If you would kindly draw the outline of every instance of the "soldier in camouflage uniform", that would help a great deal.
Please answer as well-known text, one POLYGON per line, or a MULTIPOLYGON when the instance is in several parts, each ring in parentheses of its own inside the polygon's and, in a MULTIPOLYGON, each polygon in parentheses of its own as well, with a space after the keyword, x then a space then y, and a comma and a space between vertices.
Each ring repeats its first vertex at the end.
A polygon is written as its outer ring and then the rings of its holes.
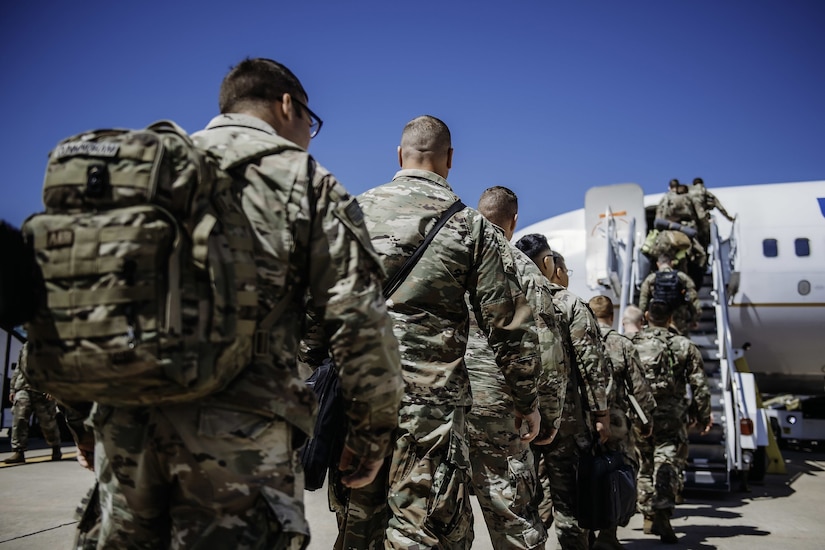
MULTIPOLYGON (((676 271, 686 290, 685 301, 673 309, 672 318, 673 326, 684 336, 689 336, 689 331, 697 326, 701 316, 701 303, 693 280, 681 271, 675 269, 672 256, 665 254, 660 254, 657 263, 657 271, 676 271)), ((656 278, 656 271, 648 275, 643 282, 640 290, 639 307, 642 311, 646 311, 653 294, 653 288, 656 278)))
POLYGON ((558 539, 562 549, 584 550, 589 547, 589 531, 579 527, 576 518, 576 473, 580 451, 591 447, 594 429, 602 442, 606 442, 610 433, 606 389, 610 374, 607 358, 595 318, 586 303, 566 289, 569 274, 562 255, 552 251, 544 235, 532 234, 520 238, 516 246, 531 258, 551 283, 550 287, 557 316, 557 322, 564 344, 565 358, 570 374, 568 381, 559 431, 551 445, 534 447, 540 458, 539 473, 543 491, 543 499, 539 509, 543 520, 548 527, 554 522, 558 539), (585 386, 589 415, 584 416, 584 426, 581 420, 584 409, 574 370, 578 369, 585 386))
MULTIPOLYGON (((483 513, 494 548, 520 549, 543 548, 548 533, 537 512, 538 496, 534 456, 529 444, 521 440, 513 430, 510 418, 514 403, 507 393, 507 387, 485 335, 471 316, 471 330, 465 357, 473 396, 473 404, 467 419, 467 427, 473 476, 473 489, 483 513)), ((563 347, 556 323, 549 282, 526 255, 509 244, 524 293, 533 310, 541 347, 542 365, 542 383, 539 390, 543 432, 555 432, 558 426, 567 378, 563 347)), ((518 198, 509 188, 498 186, 483 191, 477 209, 502 232, 507 241, 513 238, 518 214, 518 198)), ((551 441, 542 434, 535 441, 547 444, 551 441)))
POLYGON ((13 453, 4 462, 8 464, 24 463, 29 437, 29 423, 33 411, 36 416, 46 443, 52 448, 51 460, 56 461, 62 458, 60 434, 56 416, 56 402, 47 395, 32 388, 22 373, 22 364, 26 359, 26 344, 24 344, 19 355, 18 364, 11 378, 9 399, 13 403, 12 412, 11 446, 13 453))
POLYGON ((640 439, 638 447, 641 459, 641 466, 638 480, 639 506, 645 517, 644 529, 646 533, 658 534, 663 542, 676 543, 677 539, 669 520, 673 512, 682 474, 678 453, 680 445, 687 441, 687 412, 690 405, 696 412, 698 421, 704 426, 703 435, 708 432, 712 424, 710 405, 710 393, 705 376, 702 357, 697 347, 688 339, 677 334, 668 328, 670 321, 670 307, 662 302, 655 301, 650 304, 646 316, 649 325, 633 337, 633 342, 642 357, 646 356, 649 349, 659 347, 663 342, 667 347, 671 373, 652 375, 651 365, 644 365, 646 376, 651 385, 657 405, 653 417, 653 436, 640 439), (690 386, 692 394, 692 404, 688 403, 685 398, 686 385, 690 386))
POLYGON ((644 318, 644 311, 640 308, 632 304, 628 304, 625 309, 621 320, 622 328, 622 332, 626 337, 630 338, 642 329, 644 318))
POLYGON ((689 196, 693 202, 699 218, 698 235, 699 241, 707 251, 710 241, 710 232, 711 214, 712 210, 717 209, 724 217, 733 222, 735 217, 730 216, 721 203, 712 192, 706 189, 702 178, 694 178, 692 187, 688 191, 689 196))
MULTIPOLYGON (((697 236, 689 238, 691 245, 684 259, 678 265, 679 269, 687 274, 693 279, 697 289, 702 285, 703 271, 707 264, 707 255, 706 248, 700 243, 698 236, 702 219, 696 209, 694 202, 688 193, 687 186, 674 179, 669 182, 669 190, 662 198, 657 206, 655 217, 678 223, 686 227, 692 228, 697 231, 697 236)), ((679 257, 679 250, 670 250, 674 258, 679 257)), ((662 250, 656 250, 658 254, 662 250)))
POLYGON ((95 438, 95 465, 102 517, 99 546, 110 548, 306 548, 310 532, 304 515, 303 480, 297 449, 313 429, 315 402, 311 391, 297 374, 296 355, 304 317, 304 299, 308 292, 314 306, 323 312, 322 319, 338 367, 349 424, 341 463, 350 467, 343 482, 355 488, 371 482, 389 450, 402 388, 398 350, 381 292, 383 269, 369 241, 357 200, 305 151, 321 122, 307 107, 307 95, 297 78, 284 66, 269 59, 246 59, 233 68, 222 82, 219 102, 222 113, 195 137, 221 159, 256 148, 265 153, 243 170, 242 204, 261 246, 257 250, 260 319, 283 298, 291 302, 269 331, 270 355, 257 354, 252 363, 225 389, 200 401, 174 406, 125 408, 96 405, 91 414, 95 438))
MULTIPOLYGON (((512 258, 502 256, 509 250, 500 233, 476 210, 465 207, 446 222, 405 280, 388 301, 401 351, 405 390, 399 415, 399 426, 389 474, 389 522, 386 532, 386 547, 407 549, 472 547, 472 512, 469 497, 470 468, 465 425, 466 412, 472 401, 465 359, 470 316, 464 298, 468 292, 477 321, 489 340, 514 401, 514 431, 524 428, 521 438, 526 444, 537 436, 540 423, 537 388, 541 363, 532 311, 516 285, 512 258)), ((421 116, 409 122, 403 130, 398 156, 401 169, 390 182, 358 196, 373 243, 389 274, 395 273, 419 245, 434 221, 458 199, 446 179, 453 159, 449 128, 434 116, 421 116)), ((372 542, 376 535, 351 532, 346 535, 372 542)))
MULTIPOLYGON (((610 411, 611 433, 606 446, 611 449, 622 453, 627 463, 632 465, 637 474, 639 469, 633 426, 637 426, 644 437, 651 434, 653 412, 656 404, 648 383, 644 376, 640 359, 638 353, 630 340, 613 329, 614 313, 614 304, 607 296, 599 295, 590 299, 589 305, 597 320, 606 351, 609 357, 612 370, 612 378, 608 386, 608 400, 610 411), (630 400, 631 396, 635 399, 646 421, 642 421, 630 400)), ((617 525, 609 529, 604 529, 599 532, 593 550, 623 549, 617 538, 617 525)))

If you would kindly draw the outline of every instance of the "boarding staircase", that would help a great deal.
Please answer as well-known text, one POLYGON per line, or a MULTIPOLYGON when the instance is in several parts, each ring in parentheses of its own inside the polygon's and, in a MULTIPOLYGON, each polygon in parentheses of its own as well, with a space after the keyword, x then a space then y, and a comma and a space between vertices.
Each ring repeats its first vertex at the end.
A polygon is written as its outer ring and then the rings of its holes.
MULTIPOLYGON (((699 295, 702 306, 702 314, 698 328, 689 335, 701 352, 711 397, 713 426, 707 435, 700 435, 702 427, 696 426, 690 429, 684 476, 685 488, 719 491, 731 491, 733 477, 739 473, 746 474, 750 467, 756 446, 751 419, 757 414, 755 385, 751 374, 737 372, 734 361, 741 352, 733 350, 728 317, 728 287, 733 276, 732 259, 736 253, 735 238, 720 239, 715 222, 712 226, 711 255, 699 295)), ((649 271, 650 261, 640 252, 646 229, 647 215, 636 206, 621 203, 629 198, 634 201, 634 193, 611 191, 610 187, 589 189, 586 200, 585 221, 598 219, 606 220, 594 234, 605 240, 602 245, 596 238, 587 242, 588 270, 593 269, 594 273, 588 273, 589 287, 607 294, 612 292, 614 301, 619 301, 620 318, 628 304, 637 303, 640 285, 649 271), (605 201, 602 213, 587 213, 602 197, 605 201), (592 250, 603 259, 594 263, 592 250)), ((747 475, 740 475, 739 480, 747 480, 747 475)))

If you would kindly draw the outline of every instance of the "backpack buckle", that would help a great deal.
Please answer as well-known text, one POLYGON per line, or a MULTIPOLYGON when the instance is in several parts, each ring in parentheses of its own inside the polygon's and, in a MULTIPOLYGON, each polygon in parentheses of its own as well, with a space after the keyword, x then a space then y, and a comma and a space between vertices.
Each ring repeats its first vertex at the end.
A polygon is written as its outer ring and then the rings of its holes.
POLYGON ((265 357, 270 355, 270 346, 269 331, 257 330, 254 335, 253 342, 253 352, 256 357, 265 357))

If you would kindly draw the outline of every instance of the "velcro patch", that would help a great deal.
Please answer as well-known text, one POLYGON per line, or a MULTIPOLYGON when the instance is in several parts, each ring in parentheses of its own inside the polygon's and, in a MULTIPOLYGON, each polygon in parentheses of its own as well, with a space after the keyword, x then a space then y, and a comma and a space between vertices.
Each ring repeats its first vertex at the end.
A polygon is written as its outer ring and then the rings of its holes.
POLYGON ((107 157, 113 157, 117 156, 120 147, 120 143, 108 142, 75 141, 58 145, 53 152, 53 158, 57 159, 70 156, 77 156, 82 155, 86 156, 107 157))
POLYGON ((62 229, 48 232, 47 237, 46 245, 48 249, 68 247, 73 245, 74 239, 74 232, 70 229, 62 229))
POLYGON ((359 204, 355 198, 352 198, 345 208, 345 212, 347 216, 354 224, 359 226, 363 224, 364 216, 359 204))

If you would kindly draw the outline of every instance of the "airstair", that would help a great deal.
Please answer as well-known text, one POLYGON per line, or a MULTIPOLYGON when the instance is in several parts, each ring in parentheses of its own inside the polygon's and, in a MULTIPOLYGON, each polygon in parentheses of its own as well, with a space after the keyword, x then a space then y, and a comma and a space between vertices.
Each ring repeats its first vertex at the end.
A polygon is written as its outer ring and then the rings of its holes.
MULTIPOLYGON (((752 373, 738 372, 735 363, 742 350, 733 350, 728 317, 728 286, 735 275, 731 268, 736 249, 734 237, 722 240, 719 236, 717 226, 713 223, 709 263, 699 295, 702 306, 702 314, 699 327, 689 335, 702 354, 705 372, 710 390, 713 426, 707 435, 700 435, 702 427, 696 426, 690 429, 684 476, 685 488, 721 491, 731 491, 734 477, 745 483, 756 452, 755 426, 762 413, 757 407, 756 388, 752 373)), ((637 303, 640 285, 649 271, 650 263, 640 250, 647 232, 648 217, 652 221, 652 212, 645 214, 641 188, 634 184, 590 188, 585 199, 585 224, 596 229, 587 239, 586 264, 588 284, 591 289, 611 296, 620 306, 619 320, 628 304, 637 303)))

